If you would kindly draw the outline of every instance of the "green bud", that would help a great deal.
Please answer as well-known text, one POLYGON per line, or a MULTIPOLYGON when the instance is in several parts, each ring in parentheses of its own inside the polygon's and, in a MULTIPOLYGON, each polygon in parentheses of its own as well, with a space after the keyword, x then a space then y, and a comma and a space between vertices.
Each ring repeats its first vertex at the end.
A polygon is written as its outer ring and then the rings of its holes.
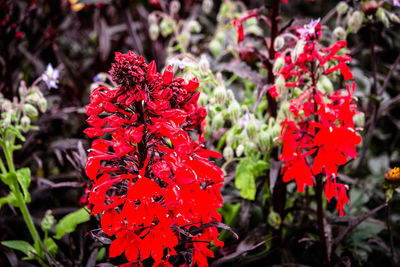
POLYGON ((7 111, 11 110, 12 106, 11 100, 10 102, 8 99, 4 99, 2 104, 1 107, 2 110, 7 111))
POLYGON ((149 29, 149 33, 150 39, 154 41, 158 39, 160 30, 158 26, 159 25, 153 24, 151 24, 149 29))
POLYGON ((301 40, 299 40, 293 50, 291 54, 291 58, 293 63, 297 62, 297 60, 300 54, 302 54, 304 51, 304 47, 306 43, 305 41, 301 40))
POLYGON ((363 128, 365 124, 365 114, 361 112, 356 114, 355 114, 353 118, 354 123, 356 127, 358 127, 363 128))
POLYGON ((390 13, 389 17, 391 18, 389 19, 395 23, 400 23, 400 19, 396 14, 392 13, 390 13))
POLYGON ((282 69, 284 67, 285 61, 283 57, 279 57, 275 62, 273 66, 273 71, 274 75, 277 75, 282 69))
POLYGON ((327 76, 323 75, 321 75, 318 81, 317 86, 317 87, 325 93, 328 94, 332 93, 334 89, 333 85, 331 81, 327 76))
POLYGON ((245 127, 247 136, 251 139, 254 139, 256 135, 257 128, 255 123, 253 119, 250 119, 247 123, 245 127))
POLYGON ((281 103, 281 110, 285 117, 287 117, 292 113, 289 111, 290 103, 288 101, 285 101, 281 103))
POLYGON ((272 139, 273 139, 280 136, 281 128, 279 124, 275 124, 272 128, 272 132, 271 130, 272 135, 272 139))
POLYGON ((220 54, 222 50, 222 44, 216 39, 212 40, 209 44, 209 48, 212 53, 214 57, 218 57, 220 54))
POLYGON ((282 49, 285 44, 285 41, 283 37, 279 36, 275 39, 274 43, 274 47, 275 51, 278 51, 282 49))
POLYGON ((161 34, 164 38, 165 37, 172 33, 173 31, 172 25, 170 24, 170 20, 167 18, 163 18, 161 21, 160 26, 161 34))
POLYGON ((232 148, 230 147, 232 146, 226 146, 223 151, 223 156, 227 161, 232 160, 234 156, 234 152, 232 148))
POLYGON ((39 94, 37 92, 33 91, 32 93, 28 94, 27 98, 26 96, 26 101, 29 103, 34 104, 38 104, 41 98, 39 94))
POLYGON ((173 14, 177 14, 179 11, 181 7, 181 5, 179 1, 174 1, 172 2, 171 3, 171 10, 173 14))
POLYGON ((24 104, 24 110, 27 115, 31 118, 35 119, 39 114, 37 110, 33 105, 29 104, 24 104))
POLYGON ((284 80, 283 75, 279 75, 277 79, 275 81, 276 90, 278 91, 278 94, 280 94, 284 91, 285 87, 285 78, 284 80))
POLYGON ((268 217, 267 221, 269 225, 275 229, 279 229, 281 223, 281 219, 280 215, 276 212, 272 210, 271 210, 268 216, 268 217))
POLYGON ((342 27, 338 26, 340 27, 336 27, 333 32, 334 37, 339 40, 345 40, 346 38, 346 34, 345 30, 342 27))
POLYGON ((292 97, 296 98, 302 94, 302 90, 300 88, 296 87, 292 89, 292 97))
POLYGON ((179 36, 180 42, 185 46, 187 46, 189 43, 191 37, 191 33, 188 31, 183 31, 179 36))
POLYGON ((47 210, 43 219, 42 218, 41 227, 44 233, 49 232, 52 227, 56 222, 56 221, 53 215, 51 210, 47 210))
POLYGON ((215 87, 214 96, 215 100, 218 105, 223 105, 225 102, 227 98, 227 92, 224 86, 222 85, 215 87))
POLYGON ((27 92, 27 90, 26 85, 24 81, 21 81, 20 85, 18 89, 19 95, 21 96, 25 96, 27 92))
POLYGON ((355 11, 349 19, 348 22, 348 26, 350 31, 354 33, 357 33, 361 27, 362 25, 363 17, 364 17, 363 13, 359 11, 355 11))
POLYGON ((221 43, 223 43, 225 39, 225 35, 224 32, 220 31, 218 31, 216 35, 216 40, 217 40, 221 43))
POLYGON ((199 98, 198 103, 201 105, 199 106, 206 107, 208 101, 208 97, 207 94, 206 94, 203 92, 201 92, 199 98))
POLYGON ((42 97, 39 101, 38 104, 39 109, 42 113, 46 112, 47 108, 47 103, 46 99, 42 97))
POLYGON ((377 19, 382 22, 385 26, 385 27, 389 27, 389 21, 387 17, 383 8, 378 8, 378 9, 375 15, 376 15, 377 19))
POLYGON ((203 0, 202 5, 202 9, 204 13, 209 14, 211 11, 213 7, 213 1, 211 0, 203 0))
POLYGON ((251 141, 248 140, 244 145, 244 151, 246 156, 247 154, 247 156, 252 154, 257 151, 258 151, 257 146, 255 142, 251 141))
POLYGON ((26 132, 29 130, 30 122, 31 122, 28 116, 23 116, 21 120, 21 126, 23 131, 26 132))
POLYGON ((233 122, 237 122, 239 119, 241 115, 241 109, 240 104, 236 101, 231 101, 231 102, 228 108, 228 111, 230 115, 230 117, 233 122))
POLYGON ((3 125, 1 125, 5 128, 11 125, 11 113, 9 112, 7 112, 5 117, 3 121, 3 125))
POLYGON ((237 157, 241 157, 242 156, 244 151, 244 147, 243 144, 239 144, 237 148, 236 149, 236 155, 237 157))
POLYGON ((150 25, 155 24, 157 24, 157 18, 156 14, 152 13, 148 16, 148 22, 150 25))
POLYGON ((336 9, 337 7, 337 12, 342 15, 346 13, 348 9, 348 4, 345 2, 341 2, 337 5, 336 9))
POLYGON ((212 128, 218 131, 223 125, 224 123, 223 115, 221 113, 217 113, 213 118, 211 124, 212 128))
POLYGON ((199 62, 199 66, 202 73, 206 75, 207 74, 209 73, 210 69, 210 65, 208 60, 206 56, 204 55, 202 55, 199 62))
POLYGON ((257 139, 258 146, 260 147, 263 152, 267 151, 271 148, 272 142, 272 137, 269 131, 268 130, 266 131, 262 131, 262 132, 258 134, 257 139))
POLYGON ((194 20, 192 20, 188 22, 188 27, 190 31, 191 32, 195 33, 199 33, 201 30, 201 26, 198 21, 194 20))

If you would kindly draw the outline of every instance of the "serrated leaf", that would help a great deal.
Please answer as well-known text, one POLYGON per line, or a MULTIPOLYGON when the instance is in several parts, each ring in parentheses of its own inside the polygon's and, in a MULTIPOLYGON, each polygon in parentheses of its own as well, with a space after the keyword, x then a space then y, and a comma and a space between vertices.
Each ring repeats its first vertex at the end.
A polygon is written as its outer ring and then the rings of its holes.
POLYGON ((236 173, 235 184, 236 188, 240 190, 240 193, 242 197, 246 199, 253 200, 255 199, 256 190, 255 181, 255 177, 253 173, 252 168, 254 164, 247 158, 243 158, 237 166, 236 169, 236 173))
POLYGON ((65 234, 73 232, 79 223, 80 224, 86 222, 90 220, 90 216, 88 211, 86 209, 82 208, 65 216, 60 220, 56 227, 56 236, 53 238, 60 239, 65 235, 65 234))
POLYGON ((11 192, 5 197, 0 198, 0 209, 2 206, 3 205, 8 203, 15 207, 19 206, 18 205, 17 200, 13 192, 11 192))
POLYGON ((253 166, 252 170, 255 177, 256 178, 260 177, 267 174, 266 173, 266 172, 269 168, 269 163, 263 160, 259 160, 254 164, 254 168, 253 166))
POLYGON ((52 238, 48 237, 45 239, 44 240, 44 244, 48 252, 54 257, 55 257, 58 251, 58 247, 54 240, 52 238))
POLYGON ((34 249, 27 241, 19 240, 8 240, 10 241, 5 241, 1 242, 1 244, 9 248, 23 252, 24 254, 28 256, 29 254, 29 250, 34 250, 34 249))
POLYGON ((25 142, 26 139, 25 138, 18 129, 13 126, 9 126, 8 128, 7 126, 7 130, 11 131, 15 136, 23 142, 25 142))
POLYGON ((24 168, 17 170, 16 175, 17 175, 17 179, 23 191, 24 199, 26 203, 28 203, 32 200, 31 199, 29 191, 29 187, 31 182, 31 173, 29 168, 24 168))

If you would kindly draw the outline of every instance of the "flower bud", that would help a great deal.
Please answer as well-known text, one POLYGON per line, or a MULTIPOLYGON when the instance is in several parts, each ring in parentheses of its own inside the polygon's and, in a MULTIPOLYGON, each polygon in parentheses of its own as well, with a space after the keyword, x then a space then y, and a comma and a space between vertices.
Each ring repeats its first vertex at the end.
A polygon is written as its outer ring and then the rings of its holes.
POLYGON ((247 123, 245 127, 247 136, 251 139, 254 139, 255 138, 257 129, 254 119, 250 119, 247 123))
POLYGON ((23 116, 21 120, 21 126, 23 131, 26 132, 29 130, 30 122, 31 122, 28 116, 23 116))
POLYGON ((274 212, 276 211, 271 210, 268 216, 268 217, 267 221, 269 225, 275 229, 279 229, 281 222, 281 218, 279 214, 280 213, 274 212))
POLYGON ((348 5, 347 3, 342 1, 342 2, 339 3, 336 8, 338 13, 342 15, 346 13, 348 9, 348 5))
POLYGON ((339 40, 345 40, 346 38, 346 34, 345 30, 342 27, 338 26, 340 27, 336 27, 333 32, 334 37, 339 40))
POLYGON ((282 69, 284 67, 285 61, 283 57, 278 57, 280 58, 277 58, 273 66, 273 71, 274 75, 277 75, 282 69))
POLYGON ((11 110, 12 106, 12 104, 8 99, 4 99, 3 104, 2 102, 1 108, 2 110, 7 111, 11 110))
POLYGON ((385 26, 385 27, 389 27, 389 21, 387 17, 383 8, 379 8, 376 13, 377 14, 375 14, 378 20, 382 22, 385 26))
POLYGON ((272 128, 272 132, 271 130, 272 135, 272 139, 273 139, 280 136, 281 130, 281 128, 279 124, 275 124, 272 128))
POLYGON ((215 100, 218 105, 223 105, 225 102, 227 98, 227 92, 224 86, 222 85, 220 85, 215 88, 214 95, 215 100))
POLYGON ((227 161, 232 160, 234 156, 234 152, 232 148, 230 147, 232 146, 226 146, 223 151, 223 156, 227 161))
POLYGON ((302 90, 300 88, 296 87, 292 89, 292 97, 296 98, 300 96, 302 94, 302 90))
POLYGON ((27 92, 27 90, 26 85, 24 81, 21 81, 20 85, 18 89, 19 95, 21 96, 25 96, 27 92))
POLYGON ((153 13, 151 13, 148 17, 148 22, 150 25, 155 24, 157 24, 157 16, 153 13))
POLYGON ((275 39, 274 43, 274 47, 275 51, 278 51, 282 49, 285 44, 285 41, 283 37, 279 36, 275 39))
POLYGON ((364 13, 364 14, 368 16, 371 15, 375 14, 378 8, 378 5, 376 1, 370 1, 362 3, 362 10, 364 13))
POLYGON ((239 119, 241 115, 241 109, 240 104, 236 101, 231 101, 231 102, 228 108, 228 111, 230 115, 230 117, 233 122, 237 122, 239 119))
POLYGON ((160 30, 159 29, 158 25, 155 24, 151 24, 149 29, 149 33, 150 39, 154 41, 158 39, 160 30))
POLYGON ((355 11, 350 18, 349 17, 348 24, 349 30, 353 33, 357 33, 361 27, 362 26, 363 14, 363 13, 359 11, 355 11))
POLYGON ((220 54, 222 50, 222 44, 217 40, 216 39, 212 40, 209 44, 209 48, 212 53, 214 57, 218 57, 220 54))
POLYGON ((188 22, 188 27, 190 31, 191 32, 195 33, 199 33, 201 30, 201 26, 198 21, 194 20, 192 20, 188 22))
POLYGON ((241 157, 242 156, 244 151, 244 147, 243 144, 239 144, 237 148, 236 149, 236 155, 237 157, 241 157))
POLYGON ((24 110, 27 115, 31 118, 33 118, 33 119, 37 117, 39 113, 38 112, 37 110, 33 105, 29 104, 24 104, 24 110))
POLYGON ((272 137, 269 131, 268 130, 266 131, 262 131, 257 137, 257 141, 258 145, 261 149, 263 152, 268 151, 271 147, 272 141, 272 137))
POLYGON ((203 92, 202 91, 199 97, 198 103, 201 105, 199 106, 206 107, 208 101, 208 97, 207 94, 206 94, 203 92))
POLYGON ((199 62, 199 66, 202 73, 206 75, 207 74, 208 74, 210 70, 210 66, 209 61, 208 61, 206 56, 204 55, 202 55, 199 62))
POLYGON ((42 97, 39 101, 38 104, 39 109, 42 113, 46 112, 47 108, 47 103, 46 99, 42 97))
POLYGON ((164 38, 173 32, 172 24, 171 26, 170 21, 168 18, 164 18, 161 20, 160 27, 161 34, 164 38))
POLYGON ((399 18, 396 14, 392 13, 390 13, 389 16, 391 21, 395 22, 396 23, 400 23, 400 19, 399 18))
POLYGON ((257 147, 256 143, 252 141, 247 140, 249 141, 245 142, 244 147, 244 149, 245 155, 249 156, 248 155, 252 154, 258 150, 257 147))
POLYGON ((223 115, 221 113, 217 113, 213 118, 211 124, 211 125, 214 129, 218 131, 223 125, 224 123, 223 115))
POLYGON ((29 103, 34 104, 38 104, 41 98, 39 94, 35 91, 31 93, 26 97, 26 101, 29 103))
POLYGON ((292 113, 289 111, 290 103, 288 101, 285 101, 281 103, 281 110, 285 117, 287 117, 292 113))
POLYGON ((356 114, 355 114, 353 118, 354 123, 356 127, 363 128, 365 124, 365 114, 361 112, 356 114))
POLYGON ((275 81, 276 90, 277 90, 279 94, 282 94, 283 90, 284 92, 285 86, 285 78, 284 80, 283 75, 279 75, 277 79, 275 81))
POLYGON ((11 125, 11 114, 12 113, 9 112, 5 113, 5 117, 3 121, 3 125, 1 125, 5 128, 11 125))
POLYGON ((172 1, 171 4, 171 10, 173 14, 177 14, 179 11, 181 7, 181 5, 179 1, 172 1))
POLYGON ((42 218, 41 227, 43 231, 44 232, 48 232, 56 222, 56 221, 53 215, 51 210, 47 210, 43 219, 42 218))
POLYGON ((204 13, 209 14, 211 12, 213 5, 213 0, 203 0, 202 5, 202 9, 204 13))
POLYGON ((301 40, 299 40, 293 50, 291 55, 291 59, 293 63, 297 62, 298 57, 304 52, 304 47, 306 43, 305 41, 301 40))
POLYGON ((220 31, 218 31, 215 38, 217 40, 221 43, 223 43, 225 39, 225 35, 224 32, 220 31))

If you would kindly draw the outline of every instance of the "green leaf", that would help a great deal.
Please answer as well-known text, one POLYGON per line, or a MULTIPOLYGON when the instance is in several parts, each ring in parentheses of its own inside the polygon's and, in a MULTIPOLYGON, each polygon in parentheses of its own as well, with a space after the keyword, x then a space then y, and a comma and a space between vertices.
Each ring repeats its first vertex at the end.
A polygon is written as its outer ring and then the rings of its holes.
POLYGON ((31 199, 29 191, 29 187, 31 182, 31 173, 29 168, 23 168, 18 170, 17 171, 17 175, 18 181, 23 191, 24 199, 26 203, 28 203, 32 200, 31 199))
POLYGON ((255 181, 255 177, 252 170, 254 164, 251 161, 251 160, 247 158, 243 158, 237 166, 236 168, 236 172, 235 185, 240 191, 241 196, 246 199, 253 200, 255 199, 256 190, 255 181))
POLYGON ((223 216, 225 224, 231 227, 233 227, 234 226, 236 222, 237 216, 241 208, 241 203, 232 204, 230 203, 226 203, 220 210, 219 208, 219 213, 223 216))
POLYGON ((269 168, 269 163, 263 160, 258 160, 255 164, 252 170, 254 175, 256 178, 260 177, 267 174, 266 173, 266 172, 269 168))
POLYGON ((2 206, 3 205, 8 203, 15 207, 19 206, 18 205, 16 197, 13 192, 11 192, 5 197, 0 198, 0 209, 2 206))
POLYGON ((52 238, 48 237, 45 239, 44 240, 44 244, 49 253, 54 257, 55 257, 58 251, 58 247, 54 240, 52 238))
POLYGON ((8 130, 11 132, 19 139, 23 142, 25 142, 26 139, 25 138, 16 127, 12 126, 8 126, 7 129, 8 130))
POLYGON ((89 213, 86 209, 82 208, 65 216, 60 220, 56 227, 56 234, 55 238, 57 239, 61 239, 65 234, 73 232, 79 223, 80 224, 86 222, 90 220, 90 215, 89 213))
POLYGON ((29 251, 35 250, 34 249, 28 242, 21 240, 12 240, 8 241, 5 241, 1 242, 1 244, 9 248, 23 252, 25 255, 29 255, 29 251))

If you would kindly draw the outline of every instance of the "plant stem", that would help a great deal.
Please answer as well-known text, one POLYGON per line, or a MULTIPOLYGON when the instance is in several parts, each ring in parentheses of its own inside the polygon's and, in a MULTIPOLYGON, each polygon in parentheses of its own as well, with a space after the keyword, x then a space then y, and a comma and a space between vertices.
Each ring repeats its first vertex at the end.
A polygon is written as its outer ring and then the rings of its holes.
POLYGON ((329 266, 330 264, 330 258, 327 252, 327 246, 325 228, 325 224, 324 220, 325 220, 323 207, 322 194, 323 183, 322 178, 319 174, 316 178, 316 189, 317 211, 317 221, 319 230, 320 242, 322 246, 323 260, 324 267, 325 266, 329 266))
MULTIPOLYGON (((44 251, 42 243, 39 235, 35 227, 31 216, 27 207, 23 196, 20 189, 17 179, 13 179, 12 184, 12 191, 15 195, 17 200, 18 206, 20 209, 26 224, 32 237, 34 241, 34 245, 35 249, 41 250, 36 252, 40 255, 42 251, 44 251)), ((1 144, 7 161, 9 172, 15 172, 15 169, 12 157, 13 149, 15 138, 16 137, 12 136, 11 141, 1 144)))
POLYGON ((394 251, 394 245, 393 236, 390 223, 390 212, 391 214, 390 208, 391 200, 388 200, 386 208, 386 224, 389 236, 390 246, 390 251, 393 262, 395 263, 397 262, 397 258, 394 251))

